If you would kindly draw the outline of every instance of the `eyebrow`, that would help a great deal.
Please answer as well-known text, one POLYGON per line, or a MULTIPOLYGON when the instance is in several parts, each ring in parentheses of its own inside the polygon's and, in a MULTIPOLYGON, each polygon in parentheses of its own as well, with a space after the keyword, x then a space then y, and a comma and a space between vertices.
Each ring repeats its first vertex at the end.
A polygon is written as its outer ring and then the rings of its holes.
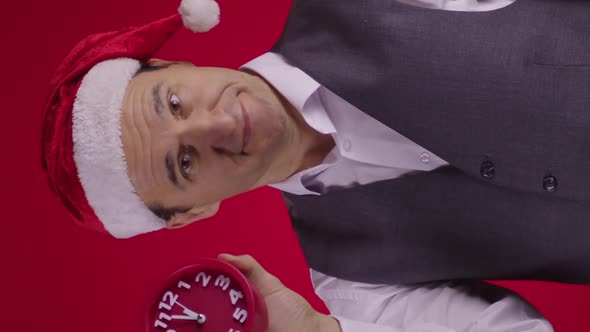
POLYGON ((175 170, 176 168, 174 159, 172 156, 170 152, 168 152, 165 157, 165 165, 168 179, 176 186, 180 188, 182 188, 181 187, 178 181, 175 170))
POLYGON ((152 95, 154 106, 154 110, 160 117, 162 113, 164 108, 164 106, 161 97, 162 82, 158 82, 157 84, 153 86, 152 91, 152 95))

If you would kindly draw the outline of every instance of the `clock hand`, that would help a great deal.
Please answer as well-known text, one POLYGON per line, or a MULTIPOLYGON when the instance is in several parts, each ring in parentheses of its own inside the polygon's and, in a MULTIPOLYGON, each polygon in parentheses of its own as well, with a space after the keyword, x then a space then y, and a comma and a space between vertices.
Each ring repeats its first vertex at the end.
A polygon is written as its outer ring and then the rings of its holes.
POLYGON ((188 316, 177 316, 180 317, 190 317, 198 321, 199 324, 203 324, 206 320, 206 316, 204 314, 200 314, 189 309, 185 306, 180 303, 181 302, 176 301, 175 303, 179 305, 179 306, 183 308, 183 313, 188 316))
POLYGON ((188 316, 184 315, 172 315, 171 317, 172 319, 183 320, 199 320, 199 317, 188 316))
POLYGON ((182 320, 190 320, 197 321, 198 324, 202 324, 205 323, 206 319, 206 318, 204 315, 200 314, 198 316, 194 317, 195 316, 181 315, 173 315, 172 314, 171 319, 182 320))
POLYGON ((180 303, 179 301, 174 302, 184 309, 183 312, 184 314, 194 317, 200 316, 198 315, 200 314, 189 309, 185 306, 180 303))

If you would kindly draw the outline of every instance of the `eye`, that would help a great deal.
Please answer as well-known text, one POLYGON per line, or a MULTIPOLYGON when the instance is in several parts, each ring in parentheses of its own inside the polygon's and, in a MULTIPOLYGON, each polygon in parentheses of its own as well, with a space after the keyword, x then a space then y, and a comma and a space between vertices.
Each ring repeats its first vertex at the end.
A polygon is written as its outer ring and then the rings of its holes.
POLYGON ((183 177, 188 178, 192 171, 192 160, 190 154, 187 152, 183 152, 180 156, 179 164, 181 173, 182 173, 183 177))
POLYGON ((181 104, 180 100, 176 95, 172 94, 169 99, 169 105, 171 110, 173 114, 177 114, 180 110, 181 106, 181 104))

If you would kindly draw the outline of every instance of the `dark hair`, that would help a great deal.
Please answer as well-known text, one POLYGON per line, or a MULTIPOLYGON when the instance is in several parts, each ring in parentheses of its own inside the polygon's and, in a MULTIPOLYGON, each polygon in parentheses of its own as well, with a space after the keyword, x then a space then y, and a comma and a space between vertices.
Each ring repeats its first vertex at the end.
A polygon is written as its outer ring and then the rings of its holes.
POLYGON ((134 75, 134 77, 135 77, 143 73, 156 71, 162 69, 166 68, 173 64, 174 63, 157 64, 146 62, 142 62, 139 69, 137 71, 134 75))
POLYGON ((152 204, 147 207, 155 214, 155 215, 162 219, 167 221, 171 219, 175 214, 180 213, 184 213, 190 210, 192 208, 181 207, 177 207, 165 208, 158 204, 152 204))

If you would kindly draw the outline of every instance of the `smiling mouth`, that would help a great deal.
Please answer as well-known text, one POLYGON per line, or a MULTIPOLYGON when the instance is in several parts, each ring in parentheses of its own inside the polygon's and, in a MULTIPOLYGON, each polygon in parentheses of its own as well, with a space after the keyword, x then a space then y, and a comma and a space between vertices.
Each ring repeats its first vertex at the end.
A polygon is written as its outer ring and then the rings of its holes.
POLYGON ((243 133, 242 148, 240 154, 243 155, 248 155, 248 154, 245 150, 249 142, 251 135, 251 125, 249 116, 241 101, 237 101, 240 103, 240 108, 242 113, 243 119, 244 128, 243 129, 243 133))

